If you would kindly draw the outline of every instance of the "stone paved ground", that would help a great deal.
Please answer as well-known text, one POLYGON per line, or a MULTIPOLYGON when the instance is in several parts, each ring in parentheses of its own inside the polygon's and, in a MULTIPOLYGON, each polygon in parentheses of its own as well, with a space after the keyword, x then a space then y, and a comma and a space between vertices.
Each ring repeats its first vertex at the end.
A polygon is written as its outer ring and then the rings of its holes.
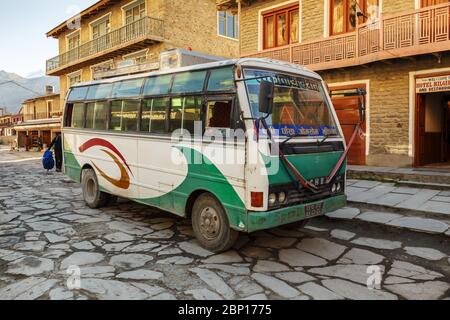
POLYGON ((450 218, 450 191, 427 190, 416 188, 402 187, 398 187, 393 183, 383 183, 375 181, 365 181, 351 180, 347 189, 349 200, 356 203, 362 203, 409 210, 423 211, 441 215, 450 218))
MULTIPOLYGON (((306 229, 282 228, 240 237, 238 244, 232 251, 219 255, 215 255, 198 247, 193 237, 189 221, 146 207, 122 200, 115 206, 99 210, 88 209, 83 203, 79 186, 58 174, 45 175, 38 161, 13 163, 0 162, 0 299, 444 299, 450 297, 450 239, 444 236, 415 233, 410 231, 385 229, 377 225, 348 220, 315 219, 306 229), (67 286, 72 266, 79 266, 81 273, 81 288, 70 291, 67 286), (382 282, 380 290, 368 290, 367 285, 368 271, 380 271, 382 282), (380 266, 374 269, 369 266, 380 266)), ((2 152, 0 158, 12 160, 15 156, 2 152)))

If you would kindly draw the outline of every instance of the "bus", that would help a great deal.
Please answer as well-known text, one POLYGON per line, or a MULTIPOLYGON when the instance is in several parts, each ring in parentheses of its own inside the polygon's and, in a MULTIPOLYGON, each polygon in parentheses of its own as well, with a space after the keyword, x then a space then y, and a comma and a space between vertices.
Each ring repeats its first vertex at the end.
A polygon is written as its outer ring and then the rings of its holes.
POLYGON ((81 185, 84 199, 89 208, 101 208, 111 203, 111 199, 124 198, 191 220, 195 236, 202 247, 213 252, 223 252, 231 248, 241 233, 250 233, 286 225, 302 226, 310 219, 340 209, 346 205, 345 187, 346 179, 346 142, 325 83, 319 75, 303 67, 275 60, 246 58, 202 64, 162 71, 80 83, 72 86, 66 96, 63 120, 64 173, 81 185))

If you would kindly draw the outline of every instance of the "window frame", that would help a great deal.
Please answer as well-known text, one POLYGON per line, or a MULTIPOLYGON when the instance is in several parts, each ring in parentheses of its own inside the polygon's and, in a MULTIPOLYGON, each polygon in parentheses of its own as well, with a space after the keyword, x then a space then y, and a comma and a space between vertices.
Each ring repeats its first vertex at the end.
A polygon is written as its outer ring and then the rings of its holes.
MULTIPOLYGON (((363 24, 363 23, 367 22, 367 18, 368 11, 367 0, 362 0, 361 3, 357 2, 357 9, 360 8, 365 17, 358 17, 356 12, 356 25, 354 30, 350 30, 349 26, 350 26, 349 22, 350 2, 352 0, 343 0, 344 4, 344 31, 335 33, 333 29, 334 23, 334 17, 333 13, 334 5, 334 0, 330 0, 329 5, 329 32, 330 36, 334 36, 341 35, 348 33, 355 32, 357 29, 359 24, 363 24)), ((377 0, 378 12, 378 19, 380 16, 380 0, 377 0)))
MULTIPOLYGON (((122 11, 123 21, 123 25, 126 26, 126 25, 131 24, 143 18, 147 15, 147 4, 145 0, 136 0, 132 2, 125 5, 121 7, 122 11), (132 14, 135 8, 143 5, 144 6, 143 13, 143 17, 141 17, 137 20, 134 20, 134 15, 132 15, 133 21, 129 23, 127 23, 127 12, 131 10, 132 14)), ((140 14, 142 14, 142 12, 140 9, 140 14)))
POLYGON ((217 14, 217 34, 218 36, 237 41, 239 41, 240 30, 239 17, 238 15, 233 15, 228 11, 218 11, 217 14), (230 16, 233 18, 234 34, 232 35, 229 34, 228 25, 228 20, 227 20, 230 16), (221 34, 221 24, 223 23, 224 34, 221 34), (221 13, 224 13, 224 17, 221 16, 221 13))
POLYGON ((262 46, 263 50, 273 49, 289 45, 291 44, 300 43, 301 36, 301 25, 300 18, 301 20, 300 10, 300 6, 297 2, 296 4, 290 4, 265 11, 261 13, 262 31, 262 46), (278 16, 283 15, 284 13, 286 16, 286 23, 287 29, 286 31, 288 39, 287 40, 287 44, 282 45, 278 45, 278 34, 277 30, 278 20, 278 16), (299 18, 298 24, 298 28, 299 28, 297 37, 299 41, 295 42, 291 42, 291 19, 292 13, 297 11, 299 18), (273 18, 274 46, 270 47, 267 44, 267 33, 266 20, 271 17, 273 18))

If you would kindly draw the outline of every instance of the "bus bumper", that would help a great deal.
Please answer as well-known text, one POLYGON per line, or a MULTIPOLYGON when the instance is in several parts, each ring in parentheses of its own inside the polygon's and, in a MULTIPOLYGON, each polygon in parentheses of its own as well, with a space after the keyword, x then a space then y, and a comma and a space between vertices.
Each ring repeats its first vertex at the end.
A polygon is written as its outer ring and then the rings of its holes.
POLYGON ((335 211, 346 206, 347 202, 347 198, 345 195, 341 195, 312 203, 285 208, 268 212, 249 212, 248 217, 247 232, 250 233, 257 231, 273 228, 284 225, 301 221, 306 219, 305 214, 305 208, 310 205, 319 204, 323 203, 323 208, 322 215, 335 211))

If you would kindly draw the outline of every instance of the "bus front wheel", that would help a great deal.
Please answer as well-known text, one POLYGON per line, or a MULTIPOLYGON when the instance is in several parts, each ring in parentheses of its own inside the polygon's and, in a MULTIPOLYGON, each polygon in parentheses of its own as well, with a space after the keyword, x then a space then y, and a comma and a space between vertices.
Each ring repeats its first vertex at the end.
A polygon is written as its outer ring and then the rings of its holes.
POLYGON ((197 200, 194 205, 192 215, 192 222, 194 233, 196 237, 204 248, 210 251, 217 253, 223 252, 229 250, 234 245, 238 238, 239 234, 238 232, 230 228, 228 218, 222 206, 217 200, 216 198, 208 194, 202 194, 197 200))
POLYGON ((101 192, 97 177, 93 169, 84 169, 82 176, 82 185, 83 197, 86 203, 90 208, 95 209, 103 207, 107 204, 110 199, 110 197, 107 193, 101 192))

